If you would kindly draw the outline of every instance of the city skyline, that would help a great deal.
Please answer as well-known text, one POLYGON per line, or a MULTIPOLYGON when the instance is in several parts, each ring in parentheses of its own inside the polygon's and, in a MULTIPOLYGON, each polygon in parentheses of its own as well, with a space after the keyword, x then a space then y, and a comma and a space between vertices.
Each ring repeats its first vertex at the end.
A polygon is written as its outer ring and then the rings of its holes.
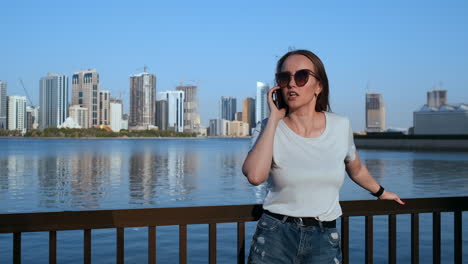
POLYGON ((356 3, 324 3, 317 5, 306 1, 290 7, 270 4, 240 2, 232 3, 190 3, 180 4, 146 2, 142 5, 128 5, 116 2, 111 9, 104 3, 93 3, 93 9, 82 10, 88 5, 86 1, 77 7, 68 2, 58 6, 51 1, 44 1, 40 3, 32 2, 25 6, 20 3, 10 2, 3 4, 4 14, 0 19, 0 29, 6 41, 0 42, 0 80, 8 82, 8 95, 26 95, 17 80, 22 78, 34 104, 38 105, 39 93, 38 80, 48 72, 58 72, 71 78, 74 72, 93 67, 100 75, 100 89, 107 90, 116 97, 121 93, 126 114, 129 106, 128 76, 141 72, 141 65, 148 64, 149 71, 158 75, 158 92, 172 90, 182 81, 197 81, 201 123, 207 127, 210 119, 218 116, 218 108, 213 106, 221 96, 237 97, 237 109, 241 109, 241 100, 246 97, 255 97, 255 83, 259 81, 273 84, 275 63, 290 47, 310 49, 322 59, 329 77, 331 106, 333 111, 349 117, 355 131, 362 131, 365 127, 365 99, 366 87, 370 87, 370 92, 382 94, 385 98, 387 115, 387 127, 411 127, 414 113, 425 103, 424 93, 434 88, 450 90, 449 103, 468 103, 468 76, 463 72, 468 66, 468 37, 466 33, 468 4, 462 0, 443 3, 437 1, 377 3, 369 1, 360 1, 356 3))

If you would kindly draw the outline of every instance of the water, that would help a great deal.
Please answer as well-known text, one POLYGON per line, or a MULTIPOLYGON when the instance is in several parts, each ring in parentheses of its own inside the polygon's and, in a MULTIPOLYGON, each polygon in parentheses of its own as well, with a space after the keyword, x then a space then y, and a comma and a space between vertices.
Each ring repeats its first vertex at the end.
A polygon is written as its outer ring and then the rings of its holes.
MULTIPOLYGON (((265 193, 264 186, 251 186, 240 172, 249 144, 249 139, 13 139, 2 138, 0 144, 0 213, 143 208, 244 204, 261 203, 265 193)), ((456 196, 468 195, 468 153, 386 151, 378 150, 359 150, 360 157, 377 180, 387 189, 395 192, 404 198, 456 196)), ((57 234, 57 262, 83 263, 83 231, 62 231, 57 234)), ((115 263, 116 230, 92 230, 92 258, 94 263, 115 263)), ((147 228, 126 228, 125 233, 125 263, 147 263, 147 228)), ((48 233, 36 233, 24 233, 22 241, 23 263, 48 263, 48 233)), ((157 227, 157 263, 178 263, 178 227, 157 227)), ((188 263, 206 263, 208 259, 208 225, 189 225, 188 230, 188 263)), ((218 224, 218 263, 234 263, 236 256, 236 224, 218 224)), ((364 217, 352 217, 350 221, 350 263, 364 263, 364 217)), ((387 263, 387 216, 375 216, 374 221, 374 262, 387 263)), ((398 254, 398 263, 410 262, 410 217, 406 215, 397 216, 398 254)), ((420 225, 420 263, 432 262, 432 218, 430 214, 422 214, 420 225)), ((453 263, 453 222, 451 213, 443 213, 442 218, 442 263, 453 263)), ((341 194, 341 200, 374 199, 367 192, 346 178, 341 194)), ((12 234, 0 234, 0 263, 12 263, 12 234)), ((246 224, 246 244, 248 247, 256 222, 246 224)), ((468 260, 467 228, 464 224, 463 259, 468 260)), ((463 213, 463 223, 468 223, 467 213, 463 213)))

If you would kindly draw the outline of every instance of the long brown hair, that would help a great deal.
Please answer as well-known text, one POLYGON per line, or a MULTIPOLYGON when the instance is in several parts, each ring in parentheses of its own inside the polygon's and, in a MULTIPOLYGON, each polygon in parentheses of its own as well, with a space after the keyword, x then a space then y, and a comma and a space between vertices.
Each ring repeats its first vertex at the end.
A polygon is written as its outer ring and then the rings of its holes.
POLYGON ((323 64, 319 57, 312 52, 307 50, 294 50, 290 51, 284 55, 278 60, 276 68, 276 73, 281 72, 282 67, 285 61, 289 56, 294 55, 302 55, 308 58, 314 65, 316 69, 317 80, 319 81, 322 88, 321 93, 317 97, 317 102, 314 109, 318 112, 331 111, 331 108, 329 102, 329 85, 327 75, 323 64))

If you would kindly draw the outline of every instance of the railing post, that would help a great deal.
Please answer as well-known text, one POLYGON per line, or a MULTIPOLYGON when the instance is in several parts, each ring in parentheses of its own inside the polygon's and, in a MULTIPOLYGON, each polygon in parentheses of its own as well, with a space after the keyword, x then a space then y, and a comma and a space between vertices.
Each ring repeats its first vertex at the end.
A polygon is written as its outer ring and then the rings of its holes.
POLYGON ((84 263, 89 264, 91 263, 91 229, 85 229, 84 232, 84 263))
POLYGON ((366 216, 365 219, 365 235, 366 233, 365 240, 365 255, 366 263, 368 264, 372 264, 373 262, 373 216, 366 216))
POLYGON ((19 233, 15 232, 13 235, 13 263, 16 264, 20 264, 21 262, 21 233, 19 233))
POLYGON ((50 231, 49 234, 49 264, 55 264, 57 263, 56 256, 56 231, 50 231))
POLYGON ((418 213, 415 213, 411 214, 411 263, 414 264, 418 264, 419 262, 419 215, 418 213))
POLYGON ((460 211, 455 211, 454 214, 454 263, 462 263, 462 216, 462 212, 460 211))
POLYGON ((237 263, 240 264, 244 264, 245 262, 245 222, 238 222, 237 225, 237 263))
POLYGON ((182 264, 186 264, 187 260, 187 225, 179 225, 179 263, 182 264))
POLYGON ((156 227, 154 226, 149 226, 148 229, 148 263, 151 264, 155 264, 156 262, 156 227))
POLYGON ((433 212, 433 264, 440 264, 441 258, 440 249, 441 251, 441 216, 440 212, 433 212))
POLYGON ((117 259, 117 261, 116 259, 117 264, 123 264, 124 262, 124 228, 117 228, 117 256, 116 254, 117 259))
POLYGON ((348 264, 349 262, 349 217, 347 216, 343 216, 341 220, 341 233, 342 239, 341 237, 342 244, 341 242, 342 252, 342 259, 344 264, 348 264))
POLYGON ((396 235, 396 216, 397 215, 391 214, 387 217, 389 217, 389 229, 388 233, 389 237, 388 248, 389 257, 388 255, 389 263, 394 264, 396 264, 396 250, 397 246, 396 235))
POLYGON ((212 224, 209 224, 209 263, 211 264, 215 264, 216 262, 216 245, 217 241, 216 237, 217 235, 216 224, 212 224))

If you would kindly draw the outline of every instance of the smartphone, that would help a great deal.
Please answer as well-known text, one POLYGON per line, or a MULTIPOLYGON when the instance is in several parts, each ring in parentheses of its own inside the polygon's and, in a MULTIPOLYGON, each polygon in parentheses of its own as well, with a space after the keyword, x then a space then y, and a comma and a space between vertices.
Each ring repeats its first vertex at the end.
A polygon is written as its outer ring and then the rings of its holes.
POLYGON ((283 97, 281 90, 282 89, 277 89, 279 90, 275 90, 272 95, 273 99, 273 101, 278 109, 286 108, 286 104, 283 97))

